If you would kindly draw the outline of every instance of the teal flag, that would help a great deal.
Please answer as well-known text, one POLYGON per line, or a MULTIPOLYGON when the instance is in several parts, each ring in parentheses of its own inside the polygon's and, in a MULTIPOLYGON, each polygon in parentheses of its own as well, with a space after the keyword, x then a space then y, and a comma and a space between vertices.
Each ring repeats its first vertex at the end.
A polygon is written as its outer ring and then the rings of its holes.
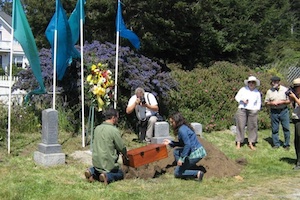
POLYGON ((56 71, 58 80, 62 80, 63 77, 65 73, 67 67, 71 64, 72 60, 72 57, 80 57, 79 53, 78 52, 74 47, 72 44, 72 36, 71 31, 68 20, 67 19, 66 13, 62 6, 60 1, 56 0, 56 11, 51 20, 47 28, 45 33, 48 40, 52 48, 52 59, 54 62, 54 35, 55 29, 57 32, 57 38, 56 61, 56 71), (75 49, 78 54, 79 55, 74 55, 76 54, 74 50, 75 49))
POLYGON ((78 42, 80 33, 80 20, 82 19, 84 24, 85 15, 84 10, 84 8, 85 0, 78 0, 75 8, 71 14, 68 21, 70 26, 72 37, 72 44, 74 45, 78 42))
POLYGON ((29 62, 31 68, 36 79, 39 84, 39 89, 29 92, 25 98, 28 102, 28 98, 33 94, 41 94, 46 92, 42 76, 39 56, 37 46, 30 27, 28 22, 24 11, 22 6, 20 2, 20 0, 14 0, 13 3, 12 25, 14 33, 14 38, 19 42, 22 47, 25 54, 29 62))
POLYGON ((135 48, 138 49, 140 48, 140 42, 138 36, 132 31, 126 28, 126 26, 122 17, 122 11, 121 4, 120 0, 118 2, 118 7, 116 21, 116 26, 117 32, 119 32, 121 37, 128 39, 135 48))

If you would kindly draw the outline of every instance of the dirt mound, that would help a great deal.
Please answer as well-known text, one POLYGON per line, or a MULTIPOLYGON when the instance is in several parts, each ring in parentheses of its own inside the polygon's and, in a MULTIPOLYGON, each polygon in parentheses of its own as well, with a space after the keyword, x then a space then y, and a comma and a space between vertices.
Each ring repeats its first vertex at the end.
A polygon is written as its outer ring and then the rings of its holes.
MULTIPOLYGON (((207 152, 207 156, 203 159, 197 163, 197 168, 205 172, 205 177, 207 178, 214 177, 218 178, 235 176, 240 174, 241 166, 247 162, 243 160, 241 161, 234 161, 228 158, 226 155, 203 138, 199 138, 199 140, 203 145, 207 152)), ((175 160, 173 154, 173 149, 168 148, 168 158, 163 159, 146 165, 135 168, 124 166, 122 168, 125 174, 125 179, 138 178, 148 179, 156 177, 164 173, 173 173, 176 165, 175 160)))

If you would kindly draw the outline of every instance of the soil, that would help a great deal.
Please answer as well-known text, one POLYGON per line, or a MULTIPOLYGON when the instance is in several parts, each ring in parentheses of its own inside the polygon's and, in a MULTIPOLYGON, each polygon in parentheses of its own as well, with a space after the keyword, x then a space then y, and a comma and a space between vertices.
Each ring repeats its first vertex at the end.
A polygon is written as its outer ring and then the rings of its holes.
MULTIPOLYGON (((218 178, 238 176, 243 166, 247 164, 246 160, 242 158, 235 160, 235 161, 230 159, 222 152, 218 148, 214 147, 211 143, 200 137, 199 140, 207 151, 207 156, 201 160, 197 164, 197 168, 205 173, 205 178, 209 178, 213 177, 218 178)), ((148 164, 135 168, 123 165, 122 168, 125 174, 125 179, 139 178, 146 179, 154 178, 162 174, 167 173, 173 173, 176 165, 175 160, 173 154, 173 149, 168 147, 168 157, 164 159, 148 164)), ((82 152, 77 151, 70 156, 74 157, 76 159, 80 159, 81 161, 91 165, 91 155, 90 151, 82 152)))
MULTIPOLYGON (((242 158, 235 161, 228 158, 225 154, 215 147, 209 142, 202 138, 199 138, 199 140, 207 151, 207 156, 201 160, 197 164, 197 168, 205 173, 205 178, 215 177, 216 178, 229 177, 238 176, 244 164, 248 164, 246 160, 242 158)), ((135 168, 124 166, 122 168, 125 174, 125 179, 136 178, 140 178, 147 179, 156 177, 164 173, 173 173, 176 165, 175 160, 173 154, 173 148, 168 148, 168 157, 164 159, 148 164, 135 168)))

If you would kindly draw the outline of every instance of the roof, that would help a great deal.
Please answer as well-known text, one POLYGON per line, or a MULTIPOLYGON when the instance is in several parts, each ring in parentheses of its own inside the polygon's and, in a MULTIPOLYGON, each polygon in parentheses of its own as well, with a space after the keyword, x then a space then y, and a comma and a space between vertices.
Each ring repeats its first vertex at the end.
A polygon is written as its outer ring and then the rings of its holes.
POLYGON ((0 18, 1 18, 7 22, 11 27, 12 24, 12 17, 4 12, 5 11, 0 11, 0 18))

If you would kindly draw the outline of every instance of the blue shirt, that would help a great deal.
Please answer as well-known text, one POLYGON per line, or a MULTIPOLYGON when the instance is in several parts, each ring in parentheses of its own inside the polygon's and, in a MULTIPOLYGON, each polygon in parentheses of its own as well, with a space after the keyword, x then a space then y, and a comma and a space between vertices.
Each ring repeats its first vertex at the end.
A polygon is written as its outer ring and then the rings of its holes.
MULTIPOLYGON (((182 152, 179 160, 184 161, 185 157, 195 154, 194 152, 197 150, 199 151, 199 149, 205 152, 205 155, 202 155, 203 157, 207 154, 199 141, 195 132, 186 125, 182 125, 178 130, 178 142, 172 141, 171 142, 169 145, 172 147, 179 146, 179 147, 183 147, 183 151, 182 152)), ((198 153, 196 154, 200 156, 198 153)))

